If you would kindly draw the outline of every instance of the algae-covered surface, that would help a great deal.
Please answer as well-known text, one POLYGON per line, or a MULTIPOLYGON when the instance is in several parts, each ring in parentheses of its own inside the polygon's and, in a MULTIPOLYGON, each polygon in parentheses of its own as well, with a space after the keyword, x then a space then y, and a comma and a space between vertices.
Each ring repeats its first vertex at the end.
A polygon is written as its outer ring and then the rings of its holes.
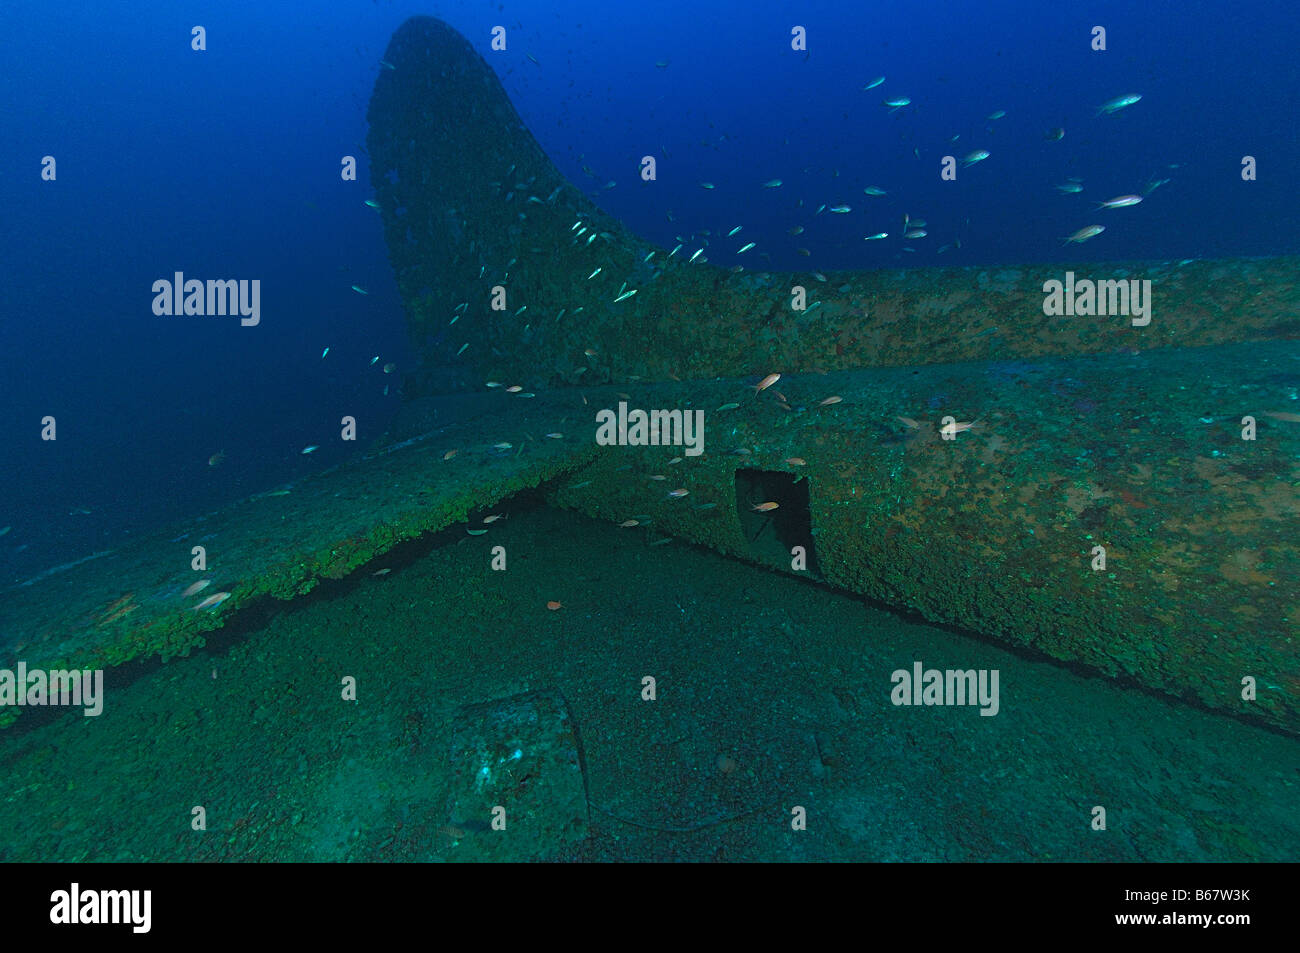
POLYGON ((489 394, 471 411, 438 425, 451 401, 412 401, 376 448, 362 458, 0 592, 0 668, 96 668, 185 653, 242 609, 306 594, 321 582, 360 572, 393 547, 454 525, 477 535, 493 524, 492 505, 509 494, 541 486, 553 503, 619 524, 625 522, 818 580, 950 624, 1299 733, 1300 649, 1295 640, 1300 464, 1300 426, 1273 413, 1295 396, 1300 353, 1291 341, 1110 355, 787 375, 764 391, 728 379, 489 394), (659 446, 598 446, 596 413, 627 414, 644 408, 667 408, 701 422, 693 448, 671 427, 659 446), (795 546, 808 553, 808 567, 791 570, 795 546), (1256 422, 1252 440, 1242 437, 1243 417, 1256 422), (1252 698, 1241 692, 1245 677, 1258 683, 1252 698), (230 597, 203 609, 216 592, 230 597))
POLYGON ((381 860, 864 859, 1260 860, 1295 856, 1300 747, 1289 720, 1295 675, 1289 619, 1296 434, 1290 421, 1265 416, 1255 445, 1236 445, 1238 405, 1274 407, 1296 357, 1288 343, 1127 355, 1132 391, 1091 381, 1117 360, 1098 357, 789 375, 764 390, 734 379, 484 395, 449 422, 447 402, 415 400, 364 457, 4 592, 10 659, 108 669, 102 715, 37 708, 1 733, 3 859, 381 860), (623 404, 704 411, 703 446, 602 447, 592 440, 596 412, 623 404), (916 666, 999 675, 995 716, 974 705, 897 705, 893 677, 916 666), (1155 600, 1174 548, 1201 588, 1155 600), (1108 574, 1088 569, 1088 537, 1121 539, 1108 574), (1233 694, 1241 671, 1259 675, 1260 701, 1247 705, 1233 694), (944 441, 941 422, 950 412, 981 422, 944 441), (1126 417, 1129 447, 1094 439, 1126 417), (216 588, 234 594, 212 610, 192 607, 216 588), (208 571, 190 569, 191 545, 208 548, 208 571), (792 544, 808 548, 808 569, 789 566, 792 544), (1230 395, 1208 369, 1232 367, 1230 395), (182 597, 193 578, 213 578, 210 588, 182 597), (863 595, 916 612, 903 619, 863 595))
POLYGON ((1300 741, 868 606, 861 600, 678 543, 659 545, 652 529, 619 527, 513 498, 484 537, 445 533, 380 560, 389 573, 327 582, 180 659, 110 671, 104 714, 92 719, 72 711, 26 718, 0 736, 5 785, 0 800, 3 860, 456 860, 465 858, 576 860, 1286 860, 1300 843, 1300 821, 1292 807, 1300 777, 1300 741), (498 831, 486 820, 451 816, 454 732, 464 707, 536 691, 564 697, 582 747, 590 826, 581 839, 510 820, 498 831), (976 707, 897 707, 890 702, 891 674, 920 660, 927 666, 999 670, 1002 697, 997 717, 982 717, 976 707), (505 570, 490 568, 494 545, 509 554, 505 570), (794 809, 806 809, 807 830, 792 830, 794 809), (357 700, 344 700, 341 685, 354 677, 357 700), (207 830, 194 830, 195 807, 205 808, 207 830), (644 699, 644 677, 656 679, 655 700, 644 699), (1097 807, 1106 811, 1106 830, 1093 829, 1097 807))
MULTIPOLYGON (((12 669, 21 658, 31 669, 99 668, 159 654, 165 659, 196 646, 230 614, 262 598, 289 599, 312 590, 323 579, 340 579, 397 544, 466 519, 507 494, 536 484, 591 456, 593 445, 573 439, 543 437, 565 419, 573 398, 516 400, 507 418, 496 408, 378 447, 363 459, 317 474, 294 485, 259 493, 237 504, 115 550, 71 562, 0 593, 0 668, 12 669), (200 591, 186 592, 197 583, 207 583, 200 591)), ((19 707, 0 708, 0 726, 18 717, 19 707)))
POLYGON ((630 407, 688 405, 705 409, 706 452, 692 459, 673 446, 611 450, 574 472, 574 482, 553 489, 554 502, 615 523, 643 514, 654 517, 657 529, 763 565, 790 570, 794 546, 803 547, 817 565, 806 570, 833 585, 997 638, 1295 732, 1300 729, 1300 652, 1295 583, 1300 576, 1300 425, 1267 413, 1289 405, 1300 378, 1300 351, 1291 341, 1120 355, 990 362, 786 376, 761 394, 736 382, 630 386, 630 407), (1263 689, 1247 700, 1241 689, 1249 676, 1263 689), (1243 418, 1256 423, 1254 439, 1243 439, 1243 418), (944 421, 969 427, 944 438, 944 421))

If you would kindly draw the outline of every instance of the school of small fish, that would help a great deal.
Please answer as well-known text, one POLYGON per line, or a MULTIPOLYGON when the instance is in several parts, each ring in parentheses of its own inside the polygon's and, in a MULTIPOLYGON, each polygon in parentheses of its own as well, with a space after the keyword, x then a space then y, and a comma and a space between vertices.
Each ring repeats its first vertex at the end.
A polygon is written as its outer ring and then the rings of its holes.
MULTIPOLYGON (((708 193, 733 188, 738 191, 755 188, 784 197, 795 190, 794 211, 804 213, 815 206, 812 220, 822 215, 853 216, 849 221, 857 221, 852 204, 836 200, 819 202, 798 196, 799 185, 812 170, 805 167, 795 174, 733 184, 701 179, 697 185, 708 193)), ((727 223, 722 229, 707 229, 676 237, 677 245, 666 255, 670 260, 685 248, 696 246, 689 255, 688 262, 706 261, 705 248, 712 250, 711 240, 736 237, 746 225, 727 223)), ((880 248, 914 253, 917 249, 904 243, 922 240, 932 235, 924 220, 904 214, 902 228, 896 232, 884 229, 864 234, 863 241, 885 242, 895 234, 904 244, 888 243, 880 248)), ((761 235, 722 250, 722 254, 739 259, 730 269, 734 274, 746 271, 742 262, 759 255, 770 262, 771 254, 764 250, 761 235)), ((1171 179, 1151 177, 1137 193, 1120 196, 1095 204, 1098 211, 1133 207, 1171 179)), ((1094 118, 1106 120, 1130 109, 1144 99, 1139 93, 1119 94, 1095 107, 1094 118)), ((888 95, 879 100, 887 115, 900 122, 917 107, 910 95, 888 95)), ((944 224, 945 241, 937 247, 937 254, 963 250, 963 234, 971 227, 969 218, 961 225, 944 224)), ((994 167, 993 152, 987 147, 952 153, 961 170, 971 170, 978 164, 987 162, 994 167)), ((998 107, 982 114, 985 133, 993 133, 995 128, 1014 128, 1017 117, 998 107)), ((1104 232, 1104 225, 1084 225, 1062 241, 1066 244, 1080 244, 1104 232)), ((1085 191, 1082 178, 1072 177, 1054 187, 1063 195, 1075 195, 1085 191)), ((1067 135, 1063 125, 1042 129, 1043 142, 1061 142, 1067 135)), ((878 184, 862 186, 862 193, 873 200, 890 195, 890 190, 878 184)), ((943 155, 963 137, 960 133, 947 137, 931 155, 943 155)), ((804 233, 813 223, 807 220, 789 227, 785 234, 794 238, 804 233)), ((860 87, 864 91, 876 90, 886 84, 887 76, 878 75, 860 87)), ((814 253, 809 247, 793 247, 796 256, 811 257, 814 253)), ((923 144, 910 147, 915 159, 923 158, 923 144)), ((588 226, 580 220, 573 225, 580 237, 588 226)), ((635 294, 636 290, 620 292, 615 304, 635 294)), ((596 173, 584 165, 584 171, 594 179, 596 173)), ((649 263, 655 252, 651 251, 643 260, 649 263)), ((831 177, 838 178, 841 170, 833 169, 831 177)), ((912 131, 905 131, 902 136, 910 139, 912 131)), ((868 206, 867 216, 875 217, 868 206)))

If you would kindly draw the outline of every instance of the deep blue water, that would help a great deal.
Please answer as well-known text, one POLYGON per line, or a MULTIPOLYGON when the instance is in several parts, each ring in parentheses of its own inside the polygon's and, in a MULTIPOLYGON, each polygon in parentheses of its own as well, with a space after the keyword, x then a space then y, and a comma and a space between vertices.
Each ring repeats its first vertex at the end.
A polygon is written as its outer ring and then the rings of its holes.
POLYGON ((4 309, 0 330, 0 529, 1 585, 343 459, 377 436, 401 399, 384 363, 409 361, 400 309, 364 167, 365 107, 390 33, 410 14, 438 14, 472 39, 497 71, 524 120, 566 176, 639 234, 666 247, 710 231, 709 260, 723 266, 832 269, 1087 260, 1293 254, 1300 250, 1297 126, 1299 18, 1288 0, 1239 4, 1160 2, 654 3, 232 2, 194 7, 165 0, 49 4, 9 0, 0 39, 6 75, 2 119, 4 309), (245 329, 233 318, 155 317, 151 282, 180 270, 199 278, 260 278, 263 322, 245 329), (1134 208, 1094 211, 1094 203, 1170 179, 1134 208), (991 152, 949 183, 939 180, 939 158, 991 152), (361 439, 346 451, 335 438, 342 414, 358 417, 361 439), (1108 230, 1087 244, 1063 248, 1059 239, 1094 221, 1108 230), (1094 116, 1099 104, 1130 92, 1143 100, 1111 116, 1094 116), (904 214, 927 221, 925 239, 901 240, 904 214), (358 182, 340 181, 341 156, 360 159, 358 182), (490 28, 507 27, 508 51, 488 50, 490 28), (1242 156, 1258 158, 1259 181, 1241 181, 1242 156), (1107 52, 1088 48, 1093 25, 1108 29, 1107 52), (793 25, 807 27, 808 52, 790 50, 793 25), (190 51, 190 27, 206 27, 208 50, 190 51), (40 419, 56 417, 58 441, 40 441, 40 419), (656 156, 657 180, 640 181, 639 160, 656 156), (42 156, 56 157, 58 181, 40 180, 42 156), (1054 189, 1073 175, 1084 182, 1075 196, 1054 189), (881 102, 899 95, 913 104, 892 113, 881 102), (820 205, 851 205, 849 214, 813 213, 820 205))

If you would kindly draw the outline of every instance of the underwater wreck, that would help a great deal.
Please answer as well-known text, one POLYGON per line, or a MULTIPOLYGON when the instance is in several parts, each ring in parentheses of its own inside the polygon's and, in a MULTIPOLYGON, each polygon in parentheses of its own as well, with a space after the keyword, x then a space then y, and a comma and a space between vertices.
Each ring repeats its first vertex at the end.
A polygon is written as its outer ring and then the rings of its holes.
POLYGON ((948 624, 1293 734, 1300 732, 1299 560, 1300 425, 1292 412, 1300 385, 1300 260, 1293 258, 812 273, 732 272, 646 244, 562 178, 519 118, 493 71, 464 37, 436 18, 409 19, 392 37, 369 109, 372 182, 419 366, 404 374, 405 409, 365 457, 194 521, 196 537, 211 537, 209 576, 232 595, 215 611, 197 611, 176 597, 193 579, 194 540, 158 534, 2 594, 0 667, 84 668, 186 652, 258 600, 289 599, 357 572, 400 543, 462 524, 509 495, 537 487, 553 505, 617 523, 647 515, 658 532, 948 624), (597 413, 621 407, 704 415, 702 453, 687 455, 679 445, 597 445, 597 413), (1150 317, 1044 313, 1044 283, 1071 274, 1118 291, 1145 281, 1150 317), (449 426, 435 425, 431 409, 447 391, 483 391, 488 380, 518 386, 524 396, 497 388, 449 426))
POLYGON ((1300 729, 1298 648, 1300 425, 1287 418, 1300 386, 1300 261, 1292 258, 827 273, 728 272, 640 241, 563 179, 523 124, 490 67, 464 37, 435 18, 415 18, 396 31, 369 107, 372 177, 414 345, 423 364, 405 380, 408 397, 433 392, 453 381, 479 388, 492 379, 533 392, 581 394, 593 436, 596 409, 619 406, 705 411, 705 451, 694 458, 669 445, 602 449, 547 492, 554 504, 613 521, 651 512, 659 531, 973 631, 1292 731, 1300 729), (1075 274, 1114 291, 1142 279, 1155 316, 1045 314, 1044 281, 1074 282, 1075 274), (782 379, 761 392, 754 382, 774 372, 782 379))

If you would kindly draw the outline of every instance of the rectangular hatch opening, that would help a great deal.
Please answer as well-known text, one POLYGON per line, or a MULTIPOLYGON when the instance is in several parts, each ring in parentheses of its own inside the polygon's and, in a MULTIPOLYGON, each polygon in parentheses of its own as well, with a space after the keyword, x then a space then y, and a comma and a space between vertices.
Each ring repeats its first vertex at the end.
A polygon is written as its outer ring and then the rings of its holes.
POLYGON ((753 469, 739 469, 735 475, 735 505, 741 531, 748 544, 750 556, 756 561, 792 572, 795 546, 803 548, 807 574, 820 581, 821 575, 816 555, 812 528, 808 479, 784 472, 753 469), (775 502, 776 507, 759 511, 754 507, 775 502))

